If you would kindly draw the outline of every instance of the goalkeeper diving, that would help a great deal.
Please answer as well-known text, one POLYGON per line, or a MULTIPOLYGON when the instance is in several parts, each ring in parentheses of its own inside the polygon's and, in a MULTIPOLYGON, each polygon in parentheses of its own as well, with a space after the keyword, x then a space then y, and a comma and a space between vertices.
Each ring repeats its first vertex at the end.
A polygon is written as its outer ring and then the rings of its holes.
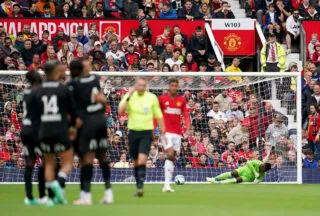
POLYGON ((257 160, 251 160, 243 167, 241 167, 230 172, 226 172, 219 175, 213 178, 207 177, 207 181, 212 183, 229 184, 239 183, 246 182, 252 182, 257 184, 260 183, 265 175, 265 173, 271 169, 271 164, 269 163, 265 163, 261 161, 257 160))

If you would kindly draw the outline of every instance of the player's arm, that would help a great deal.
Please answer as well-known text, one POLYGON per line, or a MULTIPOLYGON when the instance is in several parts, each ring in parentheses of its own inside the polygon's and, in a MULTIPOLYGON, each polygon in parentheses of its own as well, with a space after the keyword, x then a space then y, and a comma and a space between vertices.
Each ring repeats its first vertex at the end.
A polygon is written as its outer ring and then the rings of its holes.
POLYGON ((182 110, 184 118, 187 131, 188 131, 191 125, 190 116, 187 106, 187 103, 185 99, 183 105, 182 110))
POLYGON ((158 99, 155 97, 157 96, 155 96, 152 102, 152 109, 154 117, 157 119, 157 123, 158 123, 161 135, 164 135, 165 131, 165 126, 162 112, 160 106, 158 99))
POLYGON ((257 177, 254 181, 255 184, 259 184, 263 179, 265 175, 265 173, 263 173, 258 176, 260 177, 257 177))
POLYGON ((125 113, 127 109, 128 104, 131 96, 134 92, 135 91, 134 87, 130 89, 128 93, 124 95, 118 107, 118 114, 121 115, 125 113))
POLYGON ((256 170, 254 166, 255 161, 249 161, 246 166, 248 167, 250 171, 254 174, 255 178, 258 178, 259 176, 259 170, 256 170))
POLYGON ((99 78, 97 76, 95 82, 96 82, 95 86, 96 84, 98 91, 96 95, 95 93, 94 99, 95 103, 100 103, 105 105, 106 103, 106 97, 103 91, 100 86, 99 78))

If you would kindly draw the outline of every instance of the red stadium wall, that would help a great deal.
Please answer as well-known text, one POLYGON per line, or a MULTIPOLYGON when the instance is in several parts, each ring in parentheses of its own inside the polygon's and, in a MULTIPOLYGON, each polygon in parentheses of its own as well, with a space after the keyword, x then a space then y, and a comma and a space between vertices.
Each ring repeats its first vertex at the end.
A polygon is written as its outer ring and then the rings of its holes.
MULTIPOLYGON (((24 24, 31 24, 31 32, 37 32, 41 39, 43 30, 48 30, 52 36, 56 34, 58 27, 63 28, 66 34, 75 33, 78 26, 80 25, 84 27, 85 34, 87 34, 89 28, 91 23, 95 23, 98 25, 97 29, 100 33, 101 38, 106 32, 111 31, 116 31, 116 34, 120 36, 121 40, 129 34, 130 29, 137 29, 139 26, 139 20, 108 20, 86 19, 18 19, 2 18, 0 22, 10 34, 16 36, 17 33, 21 31, 24 24)), ((149 20, 148 23, 152 31, 152 41, 155 42, 157 36, 163 33, 163 27, 168 26, 172 27, 175 25, 179 25, 183 33, 188 35, 189 37, 195 32, 195 27, 199 25, 204 27, 204 21, 202 20, 197 21, 171 20, 149 20)))
POLYGON ((311 39, 311 35, 314 33, 318 33, 316 34, 320 35, 320 22, 318 21, 303 21, 303 23, 302 24, 304 29, 306 33, 306 41, 307 45, 309 43, 311 39))

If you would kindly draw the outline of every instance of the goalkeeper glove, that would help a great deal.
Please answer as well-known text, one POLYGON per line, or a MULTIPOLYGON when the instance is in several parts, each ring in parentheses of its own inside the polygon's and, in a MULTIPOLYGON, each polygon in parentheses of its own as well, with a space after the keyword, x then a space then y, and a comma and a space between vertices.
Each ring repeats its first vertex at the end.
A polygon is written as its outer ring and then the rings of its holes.
POLYGON ((259 173, 255 173, 255 178, 257 178, 261 175, 259 173))
POLYGON ((256 178, 253 183, 256 184, 260 183, 259 182, 258 178, 257 180, 256 178))

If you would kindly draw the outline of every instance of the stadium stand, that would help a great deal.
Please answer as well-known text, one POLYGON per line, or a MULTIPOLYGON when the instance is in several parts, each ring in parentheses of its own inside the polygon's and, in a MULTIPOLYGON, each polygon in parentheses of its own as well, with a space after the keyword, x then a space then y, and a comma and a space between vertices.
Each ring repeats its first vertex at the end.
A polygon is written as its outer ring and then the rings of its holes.
MULTIPOLYGON (((307 153, 305 167, 309 167, 308 162, 315 160, 320 162, 320 147, 312 143, 317 139, 313 133, 313 121, 318 115, 310 112, 309 108, 314 102, 319 105, 320 92, 319 81, 319 63, 320 43, 315 33, 308 47, 308 58, 303 67, 300 58, 300 19, 320 19, 312 14, 320 11, 320 1, 304 0, 298 5, 286 0, 201 0, 177 0, 172 2, 165 0, 142 1, 134 0, 89 1, 85 0, 41 0, 37 1, 15 0, 1 1, 0 17, 18 20, 25 18, 38 18, 49 19, 53 17, 63 20, 72 18, 115 19, 131 19, 139 21, 139 27, 131 29, 129 34, 122 40, 111 30, 101 37, 97 26, 93 21, 87 31, 79 27, 71 34, 58 27, 56 35, 50 35, 48 31, 34 32, 28 24, 23 25, 20 32, 12 35, 0 20, 0 70, 19 70, 42 69, 45 62, 49 59, 56 59, 67 66, 71 60, 78 57, 90 58, 94 71, 101 71, 160 72, 223 72, 221 65, 229 61, 220 63, 203 26, 192 25, 192 21, 221 18, 242 18, 249 17, 257 19, 266 38, 274 33, 279 46, 285 50, 282 54, 278 49, 273 60, 269 58, 272 53, 272 46, 265 54, 261 53, 265 62, 283 64, 275 72, 300 72, 303 68, 303 122, 306 122, 303 135, 304 148, 307 153), (160 19, 184 20, 190 22, 191 34, 184 33, 178 25, 173 28, 165 26, 159 35, 153 34, 157 29, 148 23, 160 19)), ((193 129, 185 132, 178 167, 193 168, 219 167, 234 168, 239 166, 238 161, 241 156, 248 159, 259 158, 259 154, 254 147, 255 139, 258 135, 248 131, 248 127, 254 127, 255 121, 249 116, 255 112, 257 95, 249 92, 246 86, 233 89, 216 91, 212 84, 219 82, 228 86, 232 82, 239 84, 245 81, 231 78, 225 81, 216 76, 214 80, 203 80, 196 85, 211 89, 211 91, 195 91, 185 92, 192 119, 193 129)), ((296 92, 294 79, 285 78, 276 81, 277 92, 270 92, 263 96, 263 119, 265 126, 264 137, 267 141, 262 148, 268 149, 271 142, 274 164, 279 167, 290 162, 290 156, 295 157, 295 144, 291 138, 296 135, 295 127, 303 127, 296 124, 294 104, 296 92), (286 146, 286 155, 279 154, 274 146, 279 145, 286 146), (282 127, 281 131, 274 136, 275 125, 282 127)), ((23 168, 22 145, 19 132, 23 115, 22 94, 25 87, 24 79, 20 78, 14 85, 0 82, 0 107, 1 111, 0 134, 0 168, 23 168)), ((115 77, 111 79, 102 76, 101 85, 108 98, 108 105, 106 115, 110 145, 109 154, 112 166, 126 168, 132 167, 132 162, 128 156, 128 147, 126 137, 126 116, 118 116, 117 107, 121 97, 129 88, 132 80, 115 77)), ((165 155, 156 135, 150 153, 149 168, 162 167, 165 155)), ((234 60, 228 66, 230 72, 245 71, 245 67, 234 60)), ((154 86, 163 87, 166 83, 154 77, 150 81, 154 86)), ((185 78, 180 85, 186 88, 194 81, 185 78)), ((75 158, 74 167, 78 167, 78 159, 75 158)), ((94 166, 99 168, 99 161, 95 161, 94 166)))

